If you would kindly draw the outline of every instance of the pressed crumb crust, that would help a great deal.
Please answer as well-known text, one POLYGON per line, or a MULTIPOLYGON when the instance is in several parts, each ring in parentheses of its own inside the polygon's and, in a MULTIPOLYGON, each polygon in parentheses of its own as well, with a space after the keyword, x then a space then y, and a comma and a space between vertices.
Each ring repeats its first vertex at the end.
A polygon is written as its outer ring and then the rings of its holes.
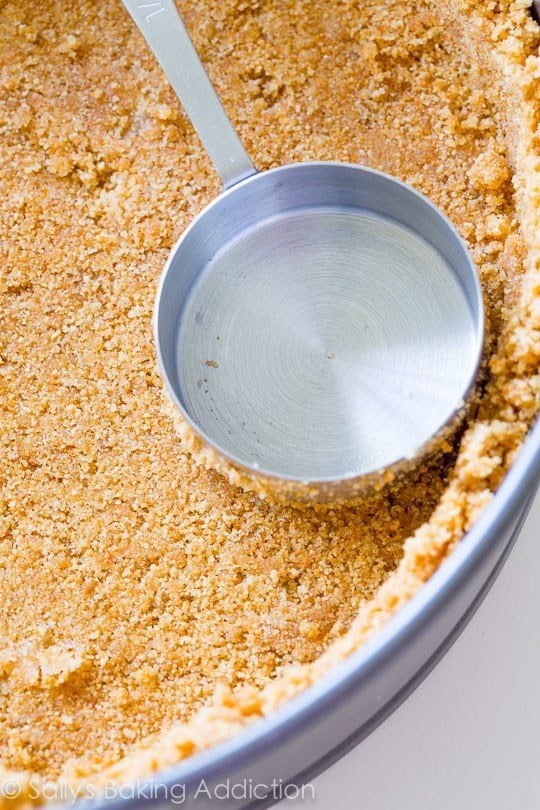
POLYGON ((9 773, 28 786, 31 779, 133 780, 208 747, 255 721, 321 677, 373 633, 425 582, 487 504, 525 437, 539 406, 540 288, 539 30, 524 2, 341 2, 330 5, 306 0, 202 0, 181 4, 187 25, 242 137, 260 169, 303 158, 361 162, 397 175, 426 193, 450 216, 472 249, 484 290, 488 322, 486 361, 476 417, 428 463, 355 505, 295 506, 261 500, 193 459, 193 443, 171 417, 156 367, 150 322, 156 283, 171 244, 199 209, 220 191, 216 175, 153 58, 119 2, 16 1, 0 9, 0 187, 2 200, 0 338, 0 778, 9 773))

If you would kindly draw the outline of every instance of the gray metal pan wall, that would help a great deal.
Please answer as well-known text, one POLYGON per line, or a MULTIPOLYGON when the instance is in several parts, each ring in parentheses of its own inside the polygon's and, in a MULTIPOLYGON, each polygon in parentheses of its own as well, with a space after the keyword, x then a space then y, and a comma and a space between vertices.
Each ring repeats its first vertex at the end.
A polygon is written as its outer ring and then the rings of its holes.
MULTIPOLYGON (((137 801, 131 798, 93 801, 91 806, 103 810, 134 807, 143 804, 163 808, 169 804, 162 796, 175 784, 186 794, 181 805, 202 810, 219 807, 229 810, 250 806, 244 799, 210 800, 204 791, 194 798, 202 779, 210 795, 215 785, 229 779, 231 784, 250 783, 270 786, 273 780, 299 784, 321 771, 372 731, 421 681, 443 655, 477 608, 500 570, 518 534, 540 481, 540 421, 531 433, 517 459, 495 496, 474 527, 418 594, 367 643, 318 683, 267 718, 227 742, 190 758, 173 768, 154 777, 162 790, 140 789, 137 801), (147 800, 142 796, 153 792, 159 794, 147 800)), ((269 806, 270 800, 262 800, 257 806, 269 806)))

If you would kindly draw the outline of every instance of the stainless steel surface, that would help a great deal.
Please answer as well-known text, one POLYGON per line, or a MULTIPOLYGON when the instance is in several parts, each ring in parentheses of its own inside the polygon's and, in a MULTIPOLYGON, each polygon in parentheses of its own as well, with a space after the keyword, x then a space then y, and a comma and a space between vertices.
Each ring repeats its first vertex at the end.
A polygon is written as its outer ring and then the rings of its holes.
POLYGON ((215 94, 171 0, 124 0, 184 105, 228 188, 216 202, 207 207, 174 247, 161 282, 156 305, 156 341, 160 365, 169 394, 196 432, 249 480, 263 480, 288 497, 329 499, 354 495, 389 472, 398 472, 418 454, 427 452, 443 431, 458 420, 478 369, 483 339, 482 295, 471 258, 453 226, 427 200, 403 183, 369 169, 348 164, 307 163, 256 174, 215 94))
POLYGON ((229 190, 201 214, 174 248, 162 279, 158 296, 156 333, 162 371, 173 399, 202 436, 239 466, 254 473, 323 485, 332 496, 347 494, 347 485, 372 472, 415 456, 461 407, 474 377, 482 347, 483 326, 481 294, 469 255, 453 228, 426 199, 398 181, 370 169, 336 163, 297 164, 258 174, 229 190), (328 486, 334 480, 344 483, 338 492, 328 486))
POLYGON ((174 0, 123 0, 124 4, 151 48, 199 135, 221 178, 223 185, 227 187, 252 174, 256 171, 233 127, 210 81, 179 15, 174 0))

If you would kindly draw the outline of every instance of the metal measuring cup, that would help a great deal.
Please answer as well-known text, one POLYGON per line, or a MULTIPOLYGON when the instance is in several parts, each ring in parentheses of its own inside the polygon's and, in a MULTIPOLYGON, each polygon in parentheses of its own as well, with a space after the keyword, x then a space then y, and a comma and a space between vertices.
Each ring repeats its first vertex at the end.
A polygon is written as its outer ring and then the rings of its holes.
POLYGON ((160 369, 169 395, 192 430, 212 453, 215 465, 245 487, 288 498, 327 500, 357 495, 369 487, 380 485, 433 449, 456 425, 475 380, 482 354, 484 318, 481 289, 471 257, 454 227, 428 199, 399 180, 367 167, 334 162, 297 163, 258 173, 236 134, 212 86, 172 0, 122 0, 153 51, 197 131, 223 182, 224 191, 198 215, 173 248, 159 283, 155 313, 155 338, 160 369))

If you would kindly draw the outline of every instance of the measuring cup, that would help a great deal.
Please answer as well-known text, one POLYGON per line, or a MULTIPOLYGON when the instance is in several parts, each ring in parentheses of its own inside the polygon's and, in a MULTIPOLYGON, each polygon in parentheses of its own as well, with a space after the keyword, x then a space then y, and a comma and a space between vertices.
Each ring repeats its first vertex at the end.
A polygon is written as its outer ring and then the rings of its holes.
POLYGON ((325 500, 353 496, 389 480, 430 451, 456 426, 475 380, 482 354, 484 319, 481 289, 471 257, 453 225, 427 198, 395 178, 367 167, 335 162, 304 162, 257 172, 219 101, 172 0, 122 0, 159 61, 222 179, 224 191, 196 217, 172 250, 159 284, 155 313, 155 337, 159 365, 167 391, 191 430, 212 451, 216 466, 245 487, 290 498, 325 500))

